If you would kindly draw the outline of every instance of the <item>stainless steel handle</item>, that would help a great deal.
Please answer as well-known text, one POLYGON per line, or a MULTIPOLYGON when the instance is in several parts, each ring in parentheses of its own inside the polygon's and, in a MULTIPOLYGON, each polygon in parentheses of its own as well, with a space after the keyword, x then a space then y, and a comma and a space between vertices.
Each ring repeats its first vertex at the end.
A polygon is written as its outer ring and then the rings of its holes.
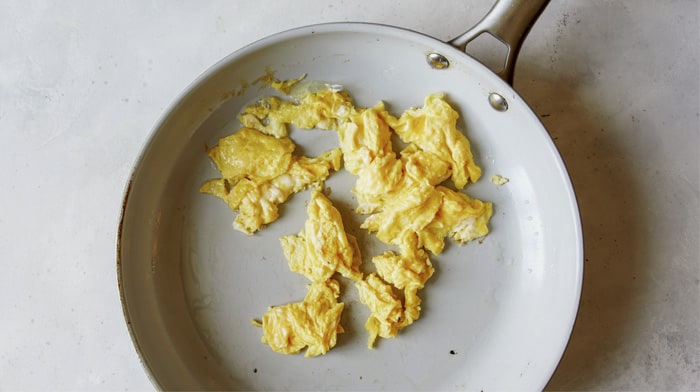
POLYGON ((498 0, 487 14, 472 28, 449 43, 465 51, 468 44, 483 33, 488 33, 504 43, 508 49, 503 69, 493 71, 512 86, 515 63, 522 44, 531 28, 549 2, 549 0, 498 0))

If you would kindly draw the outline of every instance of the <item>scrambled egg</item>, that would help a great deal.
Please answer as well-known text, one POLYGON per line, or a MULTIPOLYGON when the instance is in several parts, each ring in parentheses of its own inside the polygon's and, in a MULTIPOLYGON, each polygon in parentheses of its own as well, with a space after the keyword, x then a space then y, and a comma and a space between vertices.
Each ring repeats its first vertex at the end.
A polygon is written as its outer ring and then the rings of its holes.
POLYGON ((345 168, 358 176, 354 191, 358 199, 357 213, 370 214, 361 227, 377 233, 377 238, 388 244, 400 245, 405 242, 407 236, 418 233, 419 245, 438 255, 444 247, 444 237, 449 236, 461 243, 486 235, 488 231, 487 223, 492 214, 492 205, 469 197, 465 194, 438 185, 450 177, 457 188, 465 186, 468 181, 477 181, 482 170, 474 163, 468 139, 456 128, 457 114, 444 99, 443 94, 434 94, 426 97, 424 108, 408 110, 398 119, 390 115, 381 103, 372 108, 353 111, 346 122, 341 123, 338 130, 345 168), (410 144, 400 152, 399 158, 393 151, 390 138, 393 130, 405 142, 410 144))
POLYGON ((295 145, 289 138, 278 138, 262 134, 254 129, 243 128, 234 134, 219 140, 219 144, 209 150, 208 154, 224 178, 232 182, 245 178, 258 182, 270 180, 284 173, 291 163, 295 145))
POLYGON ((423 288, 426 282, 434 273, 434 269, 429 259, 429 255, 422 249, 417 247, 416 237, 414 236, 409 238, 401 247, 399 255, 393 252, 386 252, 373 258, 372 261, 376 268, 377 273, 388 283, 401 290, 411 290, 423 288))
MULTIPOLYGON (((469 141, 456 126, 459 115, 448 103, 443 94, 431 94, 425 98, 423 107, 408 110, 398 117, 392 116, 381 102, 371 108, 356 108, 347 92, 332 87, 297 95, 293 101, 269 96, 244 109, 239 118, 244 128, 223 140, 208 153, 224 177, 204 183, 200 191, 220 197, 234 210, 240 211, 233 226, 250 234, 278 218, 277 206, 294 193, 314 184, 318 185, 342 165, 357 178, 353 191, 358 203, 356 213, 368 216, 360 226, 375 234, 380 241, 398 247, 398 252, 386 252, 371 259, 376 271, 364 277, 360 269, 362 259, 357 240, 346 232, 339 212, 319 190, 313 190, 307 208, 308 217, 300 234, 281 237, 280 242, 290 270, 304 275, 313 282, 304 302, 271 308, 262 319, 263 341, 280 353, 295 353, 308 346, 307 356, 323 354, 335 345, 336 334, 343 331, 338 321, 344 304, 337 302, 339 283, 331 278, 336 272, 354 281, 362 303, 369 307, 370 315, 365 325, 369 334, 368 347, 372 348, 378 337, 391 338, 420 317, 421 298, 417 295, 434 272, 428 253, 441 254, 448 236, 461 244, 487 234, 492 211, 491 203, 472 198, 459 190, 480 178, 481 170, 474 161, 469 141), (289 125, 304 129, 337 130, 340 147, 315 158, 293 156, 294 144, 287 136, 289 125), (391 138, 395 133, 406 145, 395 153, 391 138), (457 190, 440 185, 449 179, 457 190)), ((302 78, 282 82, 274 80, 269 72, 264 81, 286 95, 302 78)))
POLYGON ((392 287, 386 283, 375 273, 371 273, 363 280, 355 284, 358 289, 361 302, 369 307, 371 313, 365 325, 365 327, 370 334, 368 341, 368 347, 373 347, 377 336, 388 338, 397 336, 399 330, 404 316, 403 306, 399 298, 393 291, 392 287))
POLYGON ((315 158, 292 155, 295 144, 288 138, 278 138, 264 134, 257 130, 249 128, 243 128, 232 135, 221 139, 218 145, 209 150, 209 154, 224 178, 210 180, 200 187, 201 192, 211 194, 224 200, 232 210, 240 212, 233 223, 235 228, 248 234, 252 234, 279 217, 278 205, 287 200, 291 194, 301 191, 311 185, 319 183, 327 178, 331 171, 337 171, 341 166, 341 153, 339 149, 331 150, 315 158))
POLYGON ((463 193, 454 191, 443 186, 431 187, 423 183, 418 183, 400 192, 389 200, 382 211, 370 216, 363 222, 362 227, 367 229, 371 232, 377 232, 377 238, 388 244, 400 245, 404 243, 407 237, 416 234, 420 245, 435 254, 441 253, 445 245, 444 238, 449 236, 459 243, 463 244, 473 239, 481 237, 489 233, 487 224, 492 214, 492 205, 470 197, 463 193))
POLYGON ((404 142, 415 143, 423 150, 434 154, 442 160, 449 163, 452 173, 451 177, 454 184, 458 189, 462 189, 468 181, 475 182, 481 176, 481 170, 474 162, 468 139, 455 127, 459 114, 444 99, 444 94, 431 94, 425 98, 423 108, 407 110, 398 119, 390 118, 390 125, 404 142))
POLYGON ((274 95, 263 99, 256 104, 247 107, 239 117, 240 122, 245 126, 256 129, 266 134, 282 137, 288 135, 288 125, 293 125, 303 129, 337 129, 339 122, 346 119, 352 109, 352 102, 347 93, 329 89, 325 89, 312 93, 304 94, 297 103, 280 99, 274 95))
POLYGON ((490 181, 494 184, 500 186, 500 185, 504 185, 509 182, 509 179, 500 175, 496 174, 491 176, 490 181))
POLYGON ((289 267, 292 271, 302 274, 312 281, 318 283, 328 280, 336 272, 347 278, 354 280, 362 279, 363 274, 359 270, 362 260, 360 250, 356 238, 345 232, 344 227, 340 213, 320 191, 313 190, 307 209, 308 218, 305 224, 305 229, 298 235, 285 236, 280 239, 284 254, 289 263, 289 267))
POLYGON ((267 344, 276 352, 286 354, 295 354, 308 347, 305 353, 305 357, 316 356, 327 353, 330 349, 336 345, 337 334, 344 331, 339 321, 345 304, 336 302, 340 292, 338 282, 332 279, 323 282, 309 284, 307 294, 303 301, 280 306, 271 307, 264 315, 261 322, 253 321, 254 325, 262 327, 263 333, 262 342, 267 344))
POLYGON ((361 227, 377 233, 378 240, 401 247, 401 254, 389 252, 371 259, 377 271, 356 284, 362 302, 370 308, 371 314, 365 326, 369 333, 368 347, 373 347, 377 337, 396 337, 399 331, 420 318, 420 299, 418 292, 435 271, 424 248, 436 255, 444 249, 444 238, 449 236, 461 243, 486 235, 488 231, 487 223, 492 215, 492 205, 439 185, 449 178, 458 189, 462 189, 467 183, 477 181, 482 172, 474 162, 468 139, 455 127, 459 115, 445 100, 443 94, 434 94, 427 97, 423 108, 407 110, 398 118, 391 116, 381 102, 370 109, 353 111, 346 122, 341 123, 338 131, 346 169, 359 177, 354 188, 358 201, 357 213, 370 214, 361 227), (407 146, 397 156, 392 147, 391 132, 396 133, 407 146), (403 304, 395 293, 393 287, 403 291, 403 304))
POLYGON ((290 95, 292 88, 300 82, 306 78, 306 74, 301 75, 298 79, 280 80, 276 79, 274 73, 271 69, 267 68, 264 75, 259 78, 252 83, 255 84, 261 82, 267 85, 284 94, 290 95))
POLYGON ((371 313, 364 327, 369 331, 368 345, 369 349, 373 347, 378 336, 385 338, 396 337, 399 331, 411 324, 420 317, 420 308, 421 300, 417 294, 418 290, 423 288, 426 282, 434 273, 434 269, 426 252, 422 249, 417 248, 417 238, 414 236, 401 246, 401 255, 388 251, 371 259, 378 272, 368 275, 366 279, 355 284, 359 291, 361 302, 370 308, 371 313), (392 286, 403 291, 404 300, 402 304, 398 296, 394 294, 392 286))

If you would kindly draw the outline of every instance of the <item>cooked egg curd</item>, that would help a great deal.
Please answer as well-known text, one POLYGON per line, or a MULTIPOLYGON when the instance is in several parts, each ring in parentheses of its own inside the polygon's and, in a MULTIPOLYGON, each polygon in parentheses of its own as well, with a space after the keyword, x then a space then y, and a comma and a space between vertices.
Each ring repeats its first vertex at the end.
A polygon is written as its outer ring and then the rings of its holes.
POLYGON ((403 141, 409 143, 414 143, 424 151, 432 153, 449 164, 452 171, 451 177, 454 184, 458 189, 462 189, 468 181, 475 182, 481 176, 481 170, 474 162, 469 140, 455 127, 460 114, 445 101, 443 94, 431 94, 425 98, 423 108, 406 110, 398 119, 389 116, 390 125, 403 141))
POLYGON ((353 107, 352 102, 346 92, 329 89, 325 89, 301 96, 298 103, 287 101, 275 96, 266 97, 255 104, 245 108, 239 119, 244 126, 256 129, 266 134, 281 137, 288 135, 288 124, 304 129, 316 128, 325 130, 332 129, 337 129, 339 122, 343 121, 350 113, 353 107))
POLYGON ((301 231, 299 235, 289 235, 280 239, 284 254, 289 263, 289 267, 292 271, 302 274, 314 282, 323 282, 329 279, 336 272, 347 278, 354 280, 362 279, 363 274, 359 270, 362 260, 360 250, 356 238, 345 231, 340 213, 324 195, 319 190, 313 190, 307 209, 308 218, 305 223, 305 229, 301 231))
POLYGON ((209 150, 209 154, 224 178, 210 180, 200 187, 201 192, 211 194, 224 200, 232 210, 239 213, 233 224, 235 228, 248 234, 252 234, 279 217, 278 205, 287 200, 291 194, 301 191, 311 185, 320 183, 327 178, 331 171, 338 171, 341 166, 341 151, 337 149, 328 151, 315 158, 293 155, 294 144, 288 137, 278 138, 264 134, 257 130, 249 128, 243 128, 237 132, 220 140, 218 145, 209 150))
POLYGON ((356 284, 360 294, 360 301, 369 307, 371 313, 364 327, 369 331, 368 345, 369 349, 373 347, 378 336, 386 338, 396 337, 399 331, 411 324, 420 317, 420 308, 421 300, 417 294, 418 290, 423 288, 426 281, 434 274, 434 269, 429 259, 427 252, 417 247, 417 238, 414 236, 401 246, 401 254, 389 252, 373 257, 372 261, 376 268, 376 273, 369 274, 366 279, 356 284), (403 291, 403 305, 399 297, 394 292, 392 286, 403 291))
POLYGON ((345 304, 336 302, 340 292, 337 280, 330 279, 323 282, 310 284, 306 287, 308 291, 303 301, 269 308, 262 318, 262 322, 253 321, 254 325, 262 327, 263 331, 262 342, 267 344, 276 352, 286 354, 295 354, 307 347, 305 357, 323 355, 336 345, 337 334, 344 331, 339 321, 345 304))

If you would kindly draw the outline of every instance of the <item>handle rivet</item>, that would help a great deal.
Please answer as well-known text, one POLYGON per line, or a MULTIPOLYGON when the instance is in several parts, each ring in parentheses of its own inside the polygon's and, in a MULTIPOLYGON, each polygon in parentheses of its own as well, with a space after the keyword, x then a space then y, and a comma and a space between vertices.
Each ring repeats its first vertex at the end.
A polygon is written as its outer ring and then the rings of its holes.
POLYGON ((498 93, 494 92, 493 92, 488 95, 488 100, 490 104, 495 110, 503 112, 508 110, 508 104, 506 100, 503 96, 498 93))
POLYGON ((432 52, 427 55, 427 61, 430 66, 435 69, 444 69, 448 68, 450 64, 448 59, 444 56, 438 53, 432 52))

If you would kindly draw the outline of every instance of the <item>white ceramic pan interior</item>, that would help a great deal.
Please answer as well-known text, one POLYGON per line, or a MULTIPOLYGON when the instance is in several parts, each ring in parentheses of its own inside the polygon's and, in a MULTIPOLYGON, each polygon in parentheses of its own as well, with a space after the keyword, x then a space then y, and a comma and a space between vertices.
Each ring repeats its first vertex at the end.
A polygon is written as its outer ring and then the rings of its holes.
MULTIPOLYGON (((548 381, 566 346, 577 310, 582 276, 582 238, 575 196, 564 166, 550 138, 535 115, 506 82, 455 47, 423 35, 396 28, 365 24, 331 24, 297 29, 266 38, 227 57, 194 82, 161 120, 135 167, 126 193, 119 235, 118 272, 125 317, 135 345, 154 384, 163 389, 363 390, 368 389, 476 390, 541 389, 548 381), (394 339, 380 339, 375 349, 367 350, 364 326, 369 311, 358 300, 353 286, 344 280, 342 299, 346 304, 337 346, 324 356, 280 355, 260 342, 261 330, 248 322, 263 315, 268 306, 303 300, 306 278, 289 271, 279 244, 279 236, 298 233, 306 217, 307 191, 294 195, 281 209, 281 218, 251 237, 231 228, 235 216, 221 200, 197 192, 202 182, 219 176, 204 150, 240 127, 236 115, 247 104, 274 91, 250 84, 268 69, 282 80, 307 74, 309 79, 343 85, 360 106, 370 106, 383 99, 394 114, 422 105, 425 95, 443 91, 462 116, 458 125, 467 135, 484 176, 464 191, 494 204, 490 235, 461 247, 449 241, 444 253, 432 258, 436 273, 421 292, 423 302, 421 318, 394 339), (439 53, 451 62, 446 69, 432 69, 425 60, 430 52, 439 53), (492 91, 501 94, 508 102, 507 111, 496 111, 487 99, 492 91), (496 173, 511 180, 499 187, 488 180, 496 173)), ((339 171, 326 182, 350 232, 359 238, 366 262, 382 248, 358 226, 364 217, 354 214, 355 201, 350 193, 355 177, 339 171)), ((290 135, 299 145, 296 153, 312 156, 338 145, 335 132, 292 130, 290 135)))

